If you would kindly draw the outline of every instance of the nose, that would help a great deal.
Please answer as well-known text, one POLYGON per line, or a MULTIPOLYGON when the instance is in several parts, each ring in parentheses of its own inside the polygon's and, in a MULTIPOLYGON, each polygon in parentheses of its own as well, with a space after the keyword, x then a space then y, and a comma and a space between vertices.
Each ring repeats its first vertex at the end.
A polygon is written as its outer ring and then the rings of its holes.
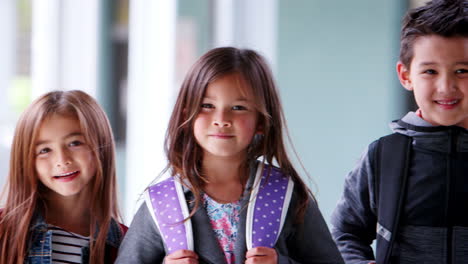
POLYGON ((444 74, 440 79, 439 81, 438 90, 441 93, 449 94, 457 90, 457 86, 456 77, 451 75, 452 74, 444 74))
POLYGON ((225 111, 221 110, 216 113, 213 120, 213 125, 220 127, 231 127, 232 123, 230 119, 230 115, 225 111))
POLYGON ((56 153, 56 167, 61 167, 70 165, 72 163, 71 158, 71 157, 68 150, 62 149, 64 150, 57 150, 56 153))

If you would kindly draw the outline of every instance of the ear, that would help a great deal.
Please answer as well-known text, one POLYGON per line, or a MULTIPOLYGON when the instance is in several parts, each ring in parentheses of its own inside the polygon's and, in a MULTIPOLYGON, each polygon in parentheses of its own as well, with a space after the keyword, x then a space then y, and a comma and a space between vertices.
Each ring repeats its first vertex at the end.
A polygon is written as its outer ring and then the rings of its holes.
POLYGON ((411 91, 413 90, 413 86, 410 77, 410 70, 400 61, 399 61, 396 66, 396 69, 399 80, 403 87, 408 90, 411 91))

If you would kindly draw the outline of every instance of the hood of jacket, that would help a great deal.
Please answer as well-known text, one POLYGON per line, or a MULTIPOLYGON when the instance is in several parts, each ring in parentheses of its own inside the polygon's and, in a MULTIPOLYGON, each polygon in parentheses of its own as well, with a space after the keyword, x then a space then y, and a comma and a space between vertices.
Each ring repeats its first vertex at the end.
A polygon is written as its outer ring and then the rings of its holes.
POLYGON ((414 112, 410 112, 401 119, 391 122, 390 127, 393 132, 402 134, 413 138, 413 146, 432 151, 445 153, 456 152, 468 152, 468 130, 462 127, 456 126, 434 126, 420 117, 414 112))

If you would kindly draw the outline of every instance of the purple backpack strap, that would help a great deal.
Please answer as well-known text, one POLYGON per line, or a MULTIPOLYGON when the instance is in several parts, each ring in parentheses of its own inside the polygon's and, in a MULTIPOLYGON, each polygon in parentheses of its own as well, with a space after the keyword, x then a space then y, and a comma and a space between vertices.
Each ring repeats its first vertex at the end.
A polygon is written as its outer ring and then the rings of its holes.
POLYGON ((180 249, 194 250, 192 228, 190 219, 188 219, 189 213, 185 197, 183 191, 182 186, 173 176, 163 181, 150 186, 145 193, 146 203, 155 222, 160 232, 169 254, 180 249))
POLYGON ((286 216, 293 191, 294 185, 291 177, 286 177, 278 168, 260 163, 257 171, 249 204, 247 211, 246 228, 246 241, 248 249, 261 246, 273 248, 280 234, 285 221, 286 216))

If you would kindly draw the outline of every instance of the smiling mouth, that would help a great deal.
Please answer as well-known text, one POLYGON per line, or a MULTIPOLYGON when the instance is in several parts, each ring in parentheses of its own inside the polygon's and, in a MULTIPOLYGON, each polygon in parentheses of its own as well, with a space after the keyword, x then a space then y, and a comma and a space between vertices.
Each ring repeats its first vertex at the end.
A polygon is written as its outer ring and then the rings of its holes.
POLYGON ((229 139, 234 137, 233 135, 225 134, 211 134, 213 135, 209 135, 212 137, 222 139, 229 139))
POLYGON ((460 100, 456 99, 454 100, 436 100, 435 102, 438 104, 442 105, 446 105, 448 106, 457 104, 460 100))
POLYGON ((72 171, 74 172, 70 172, 54 176, 52 177, 55 179, 60 179, 69 178, 73 177, 79 173, 79 171, 72 171))

